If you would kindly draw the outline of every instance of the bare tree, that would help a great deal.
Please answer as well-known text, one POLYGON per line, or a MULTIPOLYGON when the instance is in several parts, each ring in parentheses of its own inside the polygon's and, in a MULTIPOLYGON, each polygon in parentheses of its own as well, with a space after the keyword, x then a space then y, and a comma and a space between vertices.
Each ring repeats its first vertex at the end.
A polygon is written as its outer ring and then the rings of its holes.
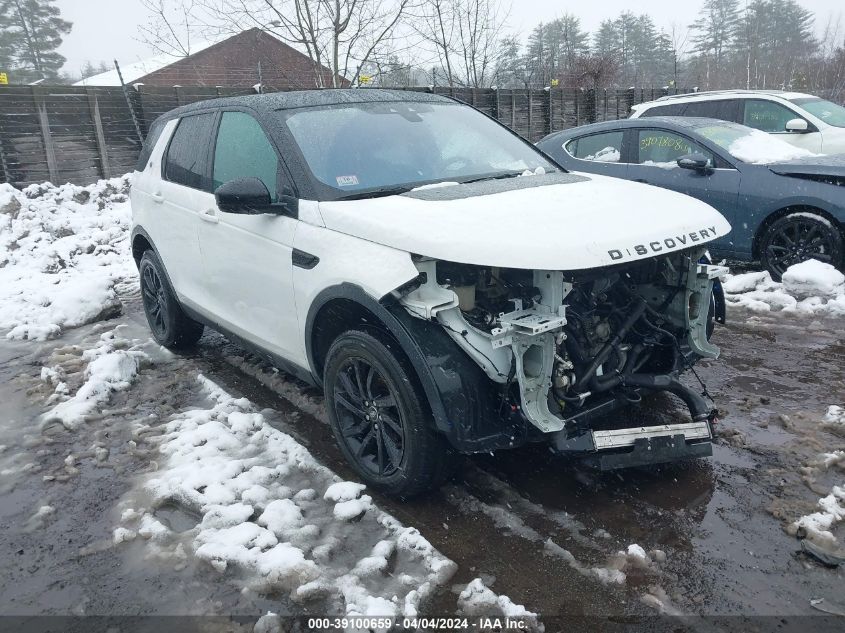
POLYGON ((139 26, 140 40, 157 52, 175 57, 188 57, 191 53, 192 38, 202 26, 198 15, 197 6, 194 0, 141 0, 142 6, 147 10, 149 17, 149 23, 139 26))
POLYGON ((619 70, 619 61, 617 55, 612 52, 584 54, 577 58, 574 64, 574 72, 580 86, 594 89, 611 84, 618 74, 619 70))
POLYGON ((459 85, 475 87, 486 87, 490 85, 503 48, 502 43, 505 24, 510 9, 504 9, 501 0, 423 0, 414 21, 414 27, 426 43, 432 46, 450 86, 459 85))
POLYGON ((308 56, 313 65, 315 85, 319 87, 340 86, 348 82, 357 83, 361 67, 371 62, 378 49, 392 39, 399 24, 412 0, 195 0, 202 9, 202 16, 208 28, 222 34, 235 33, 251 28, 258 28, 293 46, 308 56))

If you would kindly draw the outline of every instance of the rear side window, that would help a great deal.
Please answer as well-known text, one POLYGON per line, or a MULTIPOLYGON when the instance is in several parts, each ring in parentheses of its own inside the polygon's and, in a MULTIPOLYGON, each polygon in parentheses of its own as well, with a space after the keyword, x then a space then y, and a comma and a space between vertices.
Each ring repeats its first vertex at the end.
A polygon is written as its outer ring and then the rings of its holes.
POLYGON ((737 100, 714 100, 710 101, 697 101, 687 103, 683 115, 690 117, 702 117, 718 119, 727 121, 738 122, 738 114, 740 102, 737 100))
POLYGON ((258 122, 251 115, 241 112, 224 112, 221 119, 214 152, 213 185, 214 189, 231 180, 246 177, 257 177, 265 184, 273 201, 277 201, 277 178, 279 163, 277 153, 258 122))
POLYGON ((210 182, 206 175, 208 146, 215 114, 207 113, 184 117, 180 121, 171 141, 165 159, 164 176, 166 180, 189 187, 206 191, 211 191, 210 182))
POLYGON ((153 123, 145 140, 135 169, 140 172, 144 170, 157 143, 165 126, 166 121, 158 120, 153 123))
POLYGON ((776 102, 756 99, 745 100, 744 116, 743 125, 771 133, 786 132, 786 122, 799 117, 794 111, 776 102))
POLYGON ((680 104, 674 103, 671 104, 656 106, 649 108, 641 115, 642 117, 659 116, 679 116, 683 115, 684 108, 686 104, 680 104))
POLYGON ((566 144, 565 149, 573 156, 580 159, 599 162, 616 163, 621 162, 623 134, 622 130, 585 136, 575 139, 566 144))

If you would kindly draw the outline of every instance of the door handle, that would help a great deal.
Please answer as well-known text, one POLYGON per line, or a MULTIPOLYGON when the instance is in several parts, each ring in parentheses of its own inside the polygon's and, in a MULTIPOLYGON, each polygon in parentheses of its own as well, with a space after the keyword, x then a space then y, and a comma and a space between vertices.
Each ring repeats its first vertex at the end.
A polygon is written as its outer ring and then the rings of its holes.
POLYGON ((154 202, 158 204, 162 204, 164 201, 164 195, 158 192, 151 195, 153 202, 154 202))
POLYGON ((201 219, 206 222, 214 224, 218 223, 219 219, 217 215, 216 209, 208 209, 199 214, 201 219))
POLYGON ((636 179, 633 181, 639 183, 644 184, 649 184, 649 182, 645 179, 636 179))

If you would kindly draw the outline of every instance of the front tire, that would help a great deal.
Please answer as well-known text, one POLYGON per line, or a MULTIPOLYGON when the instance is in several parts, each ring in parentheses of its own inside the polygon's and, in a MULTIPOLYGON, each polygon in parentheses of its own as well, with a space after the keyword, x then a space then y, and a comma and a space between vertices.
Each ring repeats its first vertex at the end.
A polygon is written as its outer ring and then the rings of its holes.
POLYGON ((768 227, 763 235, 760 251, 762 264, 775 281, 781 281, 782 276, 789 266, 811 259, 816 259, 841 269, 843 258, 843 237, 839 230, 826 218, 810 212, 802 212, 789 214, 775 221, 768 227))
POLYGON ((180 306, 164 272, 164 268, 158 256, 152 250, 148 250, 142 255, 139 265, 139 270, 142 302, 149 326, 156 341, 163 346, 170 348, 186 348, 196 343, 202 335, 204 326, 186 316, 180 306))
POLYGON ((367 485, 390 495, 407 498, 437 487, 452 473, 458 457, 444 439, 429 428, 427 403, 406 360, 393 351, 379 338, 365 331, 348 331, 336 339, 329 349, 325 365, 324 390, 330 422, 338 444, 344 456, 367 485))

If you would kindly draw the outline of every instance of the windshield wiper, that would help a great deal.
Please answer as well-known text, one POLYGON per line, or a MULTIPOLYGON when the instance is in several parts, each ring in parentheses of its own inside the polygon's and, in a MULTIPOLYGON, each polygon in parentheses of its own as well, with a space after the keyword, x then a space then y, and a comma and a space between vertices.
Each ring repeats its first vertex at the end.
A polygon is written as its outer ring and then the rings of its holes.
POLYGON ((506 172, 489 175, 482 176, 466 180, 460 181, 462 185, 463 184, 468 184, 485 181, 500 179, 511 178, 519 176, 524 172, 520 171, 516 171, 514 172, 506 172))
POLYGON ((356 200, 383 197, 394 195, 399 195, 411 191, 411 187, 403 186, 405 187, 387 187, 354 192, 336 198, 336 200, 346 201, 347 200, 356 200))

